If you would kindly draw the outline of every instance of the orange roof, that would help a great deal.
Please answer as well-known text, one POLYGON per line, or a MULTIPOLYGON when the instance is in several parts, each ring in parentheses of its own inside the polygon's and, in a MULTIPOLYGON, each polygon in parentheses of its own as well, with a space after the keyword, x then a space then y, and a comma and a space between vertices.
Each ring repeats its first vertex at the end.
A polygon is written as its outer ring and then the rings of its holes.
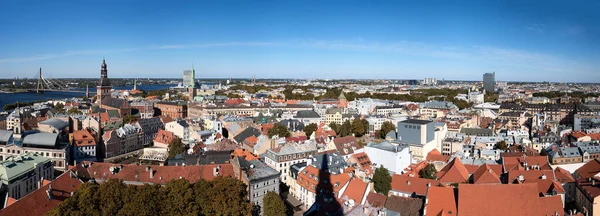
POLYGON ((235 156, 239 157, 243 157, 244 159, 248 161, 251 160, 259 160, 260 158, 260 157, 255 155, 250 152, 245 150, 246 149, 235 148, 232 154, 235 156))
POLYGON ((577 173, 580 179, 586 179, 592 177, 600 172, 600 159, 596 158, 596 159, 588 161, 588 162, 576 170, 574 173, 577 173))
POLYGON ((572 136, 577 139, 581 138, 585 136, 586 136, 588 135, 584 132, 577 131, 573 132, 572 131, 571 136, 572 136))
POLYGON ((274 127, 274 123, 265 123, 261 125, 261 130, 264 135, 267 135, 269 130, 270 129, 274 127))
POLYGON ((73 136, 74 144, 77 146, 94 146, 97 144, 96 143, 94 138, 89 131, 85 130, 78 130, 80 131, 75 131, 73 132, 73 136))
POLYGON ((412 164, 407 167, 404 171, 405 171, 402 175, 417 177, 421 177, 420 175, 420 171, 428 165, 427 161, 421 161, 420 163, 416 164, 412 164))
POLYGON ((517 156, 504 156, 502 160, 503 161, 504 169, 505 171, 509 171, 515 169, 520 170, 524 170, 526 165, 530 168, 532 168, 532 166, 538 166, 542 170, 552 170, 552 169, 549 164, 548 157, 546 156, 526 156, 521 155, 517 156))
POLYGON ((6 206, 4 207, 7 207, 15 203, 17 200, 9 196, 8 195, 8 199, 6 201, 6 206))
POLYGON ((175 139, 175 136, 173 132, 168 131, 161 129, 159 129, 154 139, 155 142, 162 143, 168 145, 175 139))
POLYGON ((441 171, 436 174, 437 177, 440 182, 449 183, 462 183, 468 181, 469 177, 469 172, 463 163, 458 158, 454 158, 451 162, 444 167, 441 171))
POLYGON ((428 153, 426 157, 426 160, 429 161, 437 161, 446 162, 446 163, 450 160, 450 156, 446 156, 441 154, 437 149, 434 149, 428 153))
POLYGON ((346 189, 341 197, 347 196, 348 198, 353 200, 357 203, 362 203, 362 200, 365 194, 368 190, 367 183, 366 183, 361 180, 357 178, 352 178, 349 183, 346 189))
POLYGON ((243 144, 247 145, 251 147, 253 147, 257 144, 258 138, 256 136, 252 135, 252 136, 246 138, 243 142, 243 144))
POLYGON ((440 182, 436 180, 422 178, 406 176, 395 174, 392 177, 391 187, 393 191, 396 191, 410 194, 415 193, 422 196, 426 195, 427 187, 428 183, 431 186, 436 186, 440 184, 440 182))
POLYGON ((50 186, 46 185, 23 197, 5 208, 0 210, 0 215, 18 215, 39 216, 43 215, 61 203, 65 199, 69 197, 73 191, 77 190, 82 183, 78 178, 71 178, 70 171, 62 174, 51 182, 52 189, 52 199, 49 200, 46 192, 50 186))
POLYGON ((51 183, 51 181, 46 179, 44 179, 42 183, 42 186, 44 186, 50 183, 51 183))
POLYGON ((464 216, 495 215, 540 215, 542 208, 550 208, 550 206, 541 206, 536 184, 459 184, 458 189, 458 215, 464 216))
POLYGON ((566 183, 575 182, 575 180, 571 174, 566 170, 562 168, 558 167, 554 170, 554 172, 556 180, 562 183, 566 183))
POLYGON ((542 207, 541 215, 554 215, 558 214, 559 216, 563 216, 564 214, 563 203, 561 197, 562 196, 548 196, 546 197, 540 197, 539 199, 542 207))
POLYGON ((426 216, 436 216, 441 214, 448 215, 456 215, 457 211, 455 191, 454 193, 455 189, 450 187, 441 187, 433 186, 428 189, 427 195, 426 216))
POLYGON ((143 91, 139 90, 135 89, 137 90, 132 90, 131 89, 130 94, 134 95, 137 94, 141 94, 142 92, 143 91))
POLYGON ((350 175, 348 173, 344 173, 332 175, 329 176, 329 183, 325 183, 322 178, 321 180, 319 177, 320 172, 316 167, 312 166, 307 166, 299 173, 297 181, 298 185, 315 194, 316 188, 320 185, 329 184, 333 184, 333 190, 336 194, 350 179, 350 175))
POLYGON ((512 183, 516 181, 518 181, 519 176, 523 175, 524 182, 531 183, 537 182, 537 180, 539 180, 543 178, 544 175, 546 179, 554 179, 554 174, 552 170, 512 170, 508 172, 508 183, 512 183))
POLYGON ((495 169, 491 167, 491 166, 487 164, 482 164, 473 174, 473 183, 476 184, 497 183, 501 183, 500 178, 498 173, 501 173, 502 168, 501 165, 497 165, 494 167, 499 167, 495 169))
POLYGON ((589 138, 590 136, 592 140, 600 140, 600 133, 595 133, 593 134, 588 134, 589 138))
POLYGON ((360 165, 361 170, 365 171, 368 174, 372 173, 372 171, 373 171, 371 167, 372 163, 370 160, 370 159, 366 153, 362 152, 352 155, 352 156, 358 163, 359 167, 360 165))
MULTIPOLYGON (((95 178, 96 180, 119 179, 126 181, 149 183, 158 184, 163 184, 171 180, 182 178, 192 182, 202 179, 208 180, 212 180, 218 176, 234 176, 233 167, 231 164, 213 164, 193 166, 150 166, 130 164, 116 164, 108 163, 94 162, 85 168, 81 168, 78 170, 80 175, 87 178, 95 178), (109 170, 110 167, 115 167, 117 171, 115 174, 111 174, 109 170), (150 170, 146 171, 148 166, 153 172, 152 178, 150 175, 150 170), (220 167, 217 175, 215 175, 215 168, 220 167), (118 166, 123 166, 123 168, 119 170, 118 166)), ((89 164, 89 162, 84 162, 85 164, 89 164)))
POLYGON ((542 194, 553 194, 553 192, 565 194, 566 192, 562 185, 555 181, 551 179, 541 179, 536 181, 538 185, 538 192, 542 194))

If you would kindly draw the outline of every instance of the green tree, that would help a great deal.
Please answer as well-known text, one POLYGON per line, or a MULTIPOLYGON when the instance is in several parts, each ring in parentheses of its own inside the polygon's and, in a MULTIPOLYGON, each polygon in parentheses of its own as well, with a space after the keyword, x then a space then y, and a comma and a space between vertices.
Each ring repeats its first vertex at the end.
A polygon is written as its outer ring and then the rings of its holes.
POLYGON ((392 178, 389 173, 389 172, 385 167, 381 166, 382 167, 376 168, 376 169, 373 176, 374 188, 376 192, 387 196, 388 193, 391 188, 391 184, 392 178))
POLYGON ((384 139, 388 132, 393 131, 397 130, 396 129, 395 125, 392 122, 386 121, 384 122, 383 122, 380 131, 379 129, 378 137, 382 139, 384 139))
POLYGON ((291 134, 288 130, 286 126, 279 124, 275 124, 274 127, 268 130, 268 135, 271 139, 272 138, 277 135, 277 136, 281 138, 284 137, 286 138, 291 136, 291 134))
POLYGON ((183 179, 179 179, 168 182, 165 186, 165 191, 166 199, 173 203, 163 208, 163 215, 198 215, 200 211, 198 205, 189 205, 195 202, 194 191, 191 184, 187 180, 183 179))
POLYGON ((506 151, 508 148, 508 147, 507 143, 503 140, 504 141, 500 141, 495 144, 494 149, 498 149, 506 151))
POLYGON ((53 112, 56 113, 65 113, 66 111, 64 107, 64 104, 60 103, 56 103, 58 104, 54 105, 53 112))
POLYGON ((184 152, 185 148, 180 138, 174 138, 172 142, 170 144, 169 142, 168 150, 169 158, 173 158, 177 155, 184 152))
POLYGON ((432 164, 427 164, 426 167, 419 171, 419 176, 420 174, 421 178, 431 179, 435 179, 437 178, 436 175, 437 171, 434 165, 432 164))
POLYGON ((352 134, 352 125, 350 121, 348 120, 347 120, 341 125, 340 134, 339 132, 338 137, 343 137, 348 136, 352 134))
POLYGON ((362 137, 366 132, 364 125, 361 119, 357 118, 356 118, 352 121, 351 125, 352 131, 356 137, 362 137))
POLYGON ((286 207, 283 201, 277 193, 273 192, 267 192, 263 199, 263 214, 266 215, 281 216, 285 216, 286 214, 286 207))
POLYGON ((78 109, 75 107, 73 107, 71 108, 66 112, 70 115, 81 114, 83 113, 78 109))
POLYGON ((337 133, 335 134, 339 134, 341 130, 341 125, 340 125, 335 122, 331 122, 328 126, 333 130, 337 133))
POLYGON ((307 137, 309 137, 313 134, 312 133, 316 131, 318 127, 317 124, 313 123, 306 125, 303 131, 304 131, 307 137))

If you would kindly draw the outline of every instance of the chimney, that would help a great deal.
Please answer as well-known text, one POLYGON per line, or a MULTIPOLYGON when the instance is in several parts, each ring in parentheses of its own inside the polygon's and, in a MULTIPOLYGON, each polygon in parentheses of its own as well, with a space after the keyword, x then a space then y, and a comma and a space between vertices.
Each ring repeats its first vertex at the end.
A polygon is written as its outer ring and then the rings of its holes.
POLYGON ((46 189, 46 193, 49 201, 50 200, 53 198, 53 194, 52 194, 53 192, 51 184, 49 184, 49 186, 47 190, 46 189))
POLYGON ((408 181, 406 182, 409 187, 411 183, 410 182, 410 181, 408 181))
POLYGON ((150 178, 153 178, 154 174, 154 170, 150 168, 149 170, 150 174, 150 178))

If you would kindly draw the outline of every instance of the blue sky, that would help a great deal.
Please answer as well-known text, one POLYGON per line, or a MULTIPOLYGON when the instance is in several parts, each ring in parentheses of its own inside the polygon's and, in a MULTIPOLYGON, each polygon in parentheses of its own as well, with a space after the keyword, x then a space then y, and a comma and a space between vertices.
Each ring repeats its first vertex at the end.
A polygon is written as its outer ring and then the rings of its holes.
POLYGON ((70 2, 5 0, 0 2, 0 77, 33 77, 40 66, 48 77, 98 77, 102 58, 106 56, 110 77, 181 77, 182 71, 195 64, 197 78, 253 77, 265 78, 362 78, 421 79, 427 77, 442 79, 481 80, 483 73, 495 71, 499 80, 600 82, 600 13, 596 13, 600 3, 589 1, 464 1, 460 3, 445 1, 202 1, 143 1, 139 0, 107 1, 94 0, 70 2))

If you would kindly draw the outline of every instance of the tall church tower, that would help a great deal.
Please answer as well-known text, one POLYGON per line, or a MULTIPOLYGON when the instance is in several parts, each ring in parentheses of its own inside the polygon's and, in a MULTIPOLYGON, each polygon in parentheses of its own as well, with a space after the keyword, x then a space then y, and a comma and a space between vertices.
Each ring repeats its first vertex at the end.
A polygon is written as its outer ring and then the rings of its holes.
POLYGON ((110 81, 107 76, 107 66, 105 62, 105 59, 103 59, 103 62, 101 66, 101 75, 97 88, 97 97, 96 101, 102 108, 102 101, 103 99, 111 97, 111 91, 112 87, 110 83, 110 81))

